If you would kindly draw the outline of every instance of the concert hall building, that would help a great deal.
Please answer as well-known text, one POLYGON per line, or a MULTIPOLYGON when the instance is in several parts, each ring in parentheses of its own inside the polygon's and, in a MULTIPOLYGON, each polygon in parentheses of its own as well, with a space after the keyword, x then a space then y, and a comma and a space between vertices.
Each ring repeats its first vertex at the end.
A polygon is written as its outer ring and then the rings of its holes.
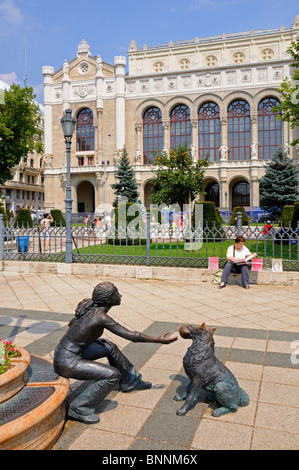
POLYGON ((291 129, 289 125, 278 119, 272 109, 280 100, 278 89, 283 79, 290 76, 290 66, 292 59, 286 51, 299 36, 299 14, 290 26, 281 26, 276 29, 256 30, 194 39, 151 46, 145 45, 141 47, 132 39, 126 56, 116 56, 112 64, 104 62, 98 54, 102 51, 92 51, 85 40, 80 43, 74 58, 65 61, 59 71, 50 66, 43 66, 44 86, 44 123, 45 145, 44 170, 45 210, 56 208, 65 211, 66 165, 66 149, 60 120, 65 109, 70 108, 76 120, 76 128, 72 139, 71 156, 71 177, 73 212, 83 213, 96 211, 103 213, 105 193, 108 205, 114 201, 111 185, 114 181, 117 162, 124 146, 134 167, 141 200, 149 208, 152 189, 152 150, 161 151, 187 142, 194 160, 207 157, 211 163, 205 174, 205 199, 214 201, 219 210, 232 210, 236 205, 259 207, 259 180, 265 172, 265 166, 278 146, 283 147, 298 165, 299 147, 290 147, 291 140, 299 136, 298 129, 291 129))

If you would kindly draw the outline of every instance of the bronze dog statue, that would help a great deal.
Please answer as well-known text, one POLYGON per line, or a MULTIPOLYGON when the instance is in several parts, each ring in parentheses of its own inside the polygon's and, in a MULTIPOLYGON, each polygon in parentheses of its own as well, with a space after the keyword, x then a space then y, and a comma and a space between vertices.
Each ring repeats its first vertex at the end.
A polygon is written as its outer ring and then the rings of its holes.
POLYGON ((236 379, 232 373, 215 357, 214 348, 214 340, 213 335, 216 328, 206 329, 204 322, 200 327, 195 327, 191 325, 185 325, 180 328, 180 334, 183 339, 192 339, 192 344, 188 349, 183 359, 184 368, 190 382, 183 393, 177 393, 173 400, 180 401, 186 400, 183 406, 175 413, 180 416, 186 414, 199 401, 199 397, 203 391, 208 393, 206 398, 210 401, 215 401, 221 406, 213 410, 212 415, 216 417, 232 412, 236 412, 239 406, 247 406, 249 403, 249 398, 246 392, 240 388, 236 379))

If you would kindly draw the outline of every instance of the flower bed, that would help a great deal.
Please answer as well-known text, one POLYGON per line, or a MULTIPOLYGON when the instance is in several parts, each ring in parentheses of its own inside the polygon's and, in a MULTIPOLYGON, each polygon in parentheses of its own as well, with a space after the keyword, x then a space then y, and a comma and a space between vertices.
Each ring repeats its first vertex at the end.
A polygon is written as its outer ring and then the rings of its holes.
POLYGON ((0 340, 0 375, 6 372, 8 369, 12 367, 11 360, 14 357, 20 356, 19 352, 12 343, 12 341, 8 342, 0 340))
POLYGON ((2 364, 0 365, 2 372, 0 375, 0 404, 11 398, 13 396, 25 386, 27 378, 27 369, 31 361, 29 353, 24 349, 18 346, 16 347, 11 344, 11 342, 4 342, 4 349, 2 341, 2 356, 3 360, 1 360, 2 364))

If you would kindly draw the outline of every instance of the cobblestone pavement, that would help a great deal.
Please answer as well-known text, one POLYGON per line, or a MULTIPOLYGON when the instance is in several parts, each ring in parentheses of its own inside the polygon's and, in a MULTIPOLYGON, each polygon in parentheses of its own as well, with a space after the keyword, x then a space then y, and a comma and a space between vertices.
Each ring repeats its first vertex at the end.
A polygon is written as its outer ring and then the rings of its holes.
MULTIPOLYGON (((144 379, 153 382, 152 389, 123 394, 116 389, 104 400, 99 423, 88 426, 68 419, 54 450, 187 450, 210 449, 299 449, 299 291, 297 286, 268 286, 254 285, 247 291, 235 284, 220 290, 210 283, 127 279, 108 279, 116 284, 122 295, 122 305, 110 310, 111 316, 128 328, 155 335, 177 332, 180 326, 185 323, 200 324, 204 321, 208 327, 217 327, 214 335, 217 357, 234 373, 240 385, 249 395, 251 404, 235 412, 216 418, 212 417, 213 404, 199 403, 186 416, 180 417, 175 414, 179 404, 173 400, 177 388, 187 383, 182 364, 182 360, 190 341, 181 339, 169 345, 131 343, 108 332, 103 336, 114 341, 141 372, 144 379)), ((102 280, 98 277, 48 274, 23 274, 3 271, 0 275, 0 336, 2 340, 11 339, 30 353, 52 359, 54 348, 64 333, 79 301, 90 296, 95 285, 102 280)), ((85 385, 78 381, 71 381, 69 395, 76 393, 76 388, 85 385)))

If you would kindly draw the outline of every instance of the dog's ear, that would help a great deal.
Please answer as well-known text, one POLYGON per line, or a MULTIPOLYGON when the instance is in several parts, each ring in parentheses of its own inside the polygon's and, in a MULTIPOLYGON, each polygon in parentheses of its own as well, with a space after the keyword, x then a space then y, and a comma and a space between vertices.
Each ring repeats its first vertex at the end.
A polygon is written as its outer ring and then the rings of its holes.
POLYGON ((201 330, 202 329, 206 329, 205 324, 205 322, 201 324, 198 329, 201 330))
POLYGON ((213 336, 214 333, 216 329, 216 327, 212 327, 214 328, 211 328, 208 330, 211 335, 213 336))

